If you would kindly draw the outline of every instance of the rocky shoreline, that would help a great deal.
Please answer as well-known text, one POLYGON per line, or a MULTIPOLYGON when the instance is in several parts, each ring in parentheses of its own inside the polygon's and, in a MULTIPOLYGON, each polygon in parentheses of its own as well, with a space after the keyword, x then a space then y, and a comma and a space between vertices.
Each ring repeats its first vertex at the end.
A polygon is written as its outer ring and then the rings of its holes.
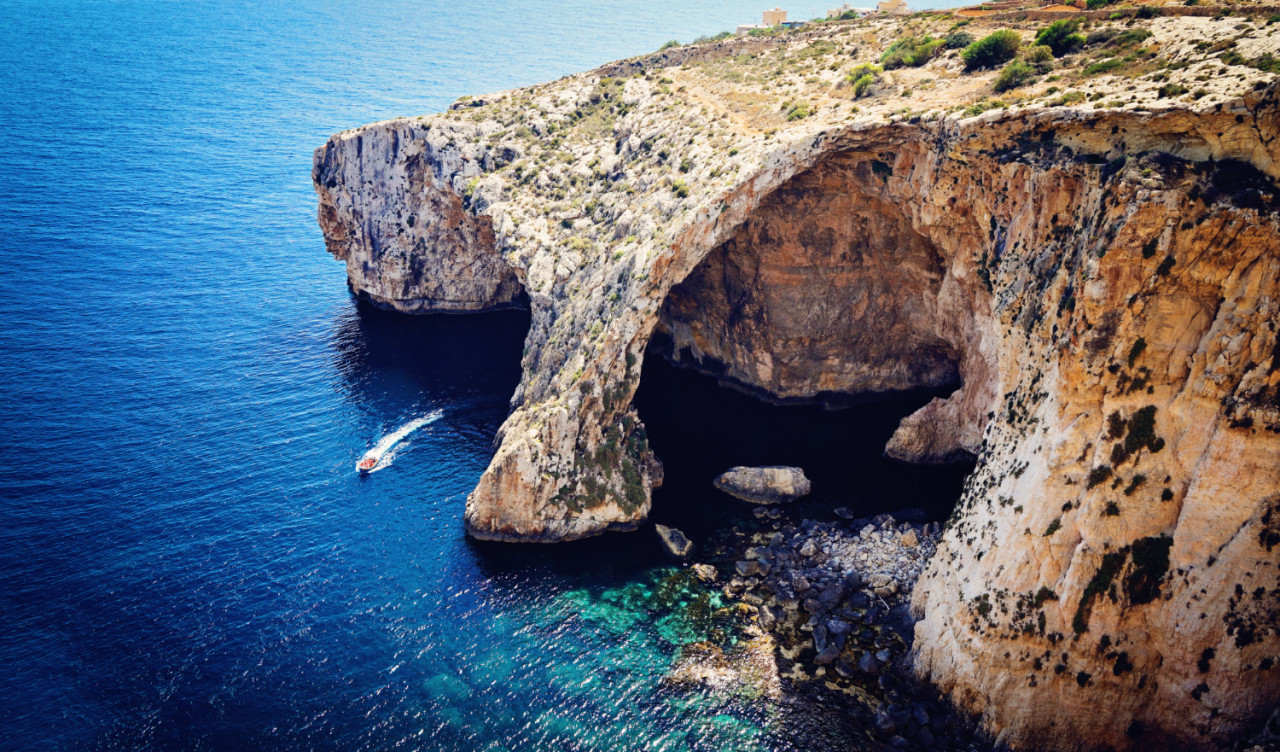
POLYGON ((703 644, 687 651, 673 671, 675 683, 699 682, 715 688, 745 681, 754 685, 748 694, 771 699, 790 693, 815 691, 841 695, 847 713, 862 721, 868 741, 902 749, 941 750, 987 749, 971 720, 952 711, 935 693, 912 678, 909 661, 914 621, 909 610, 912 590, 936 548, 942 523, 923 521, 923 514, 911 511, 898 514, 911 522, 887 514, 858 519, 846 508, 837 509, 838 521, 792 520, 784 509, 756 507, 754 524, 735 526, 705 544, 706 555, 689 567, 698 579, 738 605, 748 624, 742 651, 723 651, 703 644), (772 652, 776 675, 761 670, 761 654, 772 652))

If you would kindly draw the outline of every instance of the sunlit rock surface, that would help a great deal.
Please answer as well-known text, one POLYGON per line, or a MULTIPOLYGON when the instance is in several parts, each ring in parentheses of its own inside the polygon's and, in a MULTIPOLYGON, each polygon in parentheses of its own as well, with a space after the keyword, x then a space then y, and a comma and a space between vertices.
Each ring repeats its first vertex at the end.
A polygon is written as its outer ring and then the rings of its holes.
POLYGON ((733 467, 716 478, 714 484, 716 488, 742 500, 758 504, 777 504, 790 502, 807 495, 811 490, 811 483, 801 468, 781 466, 745 467, 733 467))

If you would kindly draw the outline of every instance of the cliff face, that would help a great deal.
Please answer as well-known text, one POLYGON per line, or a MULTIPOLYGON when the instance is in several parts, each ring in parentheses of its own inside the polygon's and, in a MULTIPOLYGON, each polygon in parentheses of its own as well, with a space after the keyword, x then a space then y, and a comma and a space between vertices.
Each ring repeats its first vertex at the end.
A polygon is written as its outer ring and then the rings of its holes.
POLYGON ((470 211, 468 184, 483 168, 474 141, 486 135, 480 127, 426 127, 418 123, 404 121, 356 133, 343 150, 324 150, 317 154, 312 175, 320 197, 319 220, 329 252, 346 263, 349 283, 353 291, 384 307, 407 312, 486 310, 519 304, 521 291, 515 272, 495 250, 491 218, 470 211))
POLYGON ((677 356, 778 400, 956 383, 958 390, 905 419, 886 450, 901 459, 939 462, 972 453, 979 462, 917 593, 917 669, 1012 747, 1083 748, 1218 745, 1280 699, 1276 614, 1280 604, 1280 309, 1280 84, 1238 60, 1204 95, 1174 99, 1148 82, 1196 85, 1197 42, 1231 35, 1245 61, 1276 43, 1206 19, 1161 19, 1148 24, 1153 37, 1114 77, 1087 73, 1067 59, 1056 88, 1042 80, 989 111, 991 73, 962 73, 953 55, 881 77, 879 94, 855 100, 844 74, 905 33, 945 32, 949 21, 927 18, 832 25, 737 50, 732 41, 679 57, 681 68, 641 59, 593 73, 457 105, 445 116, 380 123, 335 136, 315 154, 320 217, 330 250, 346 261, 353 289, 401 310, 476 309, 510 304, 524 293, 533 312, 521 380, 491 464, 466 504, 466 530, 480 539, 553 541, 633 527, 644 518, 661 471, 631 403, 646 345, 656 330, 670 334, 677 356), (1069 85, 1082 97, 1053 96, 1069 85))

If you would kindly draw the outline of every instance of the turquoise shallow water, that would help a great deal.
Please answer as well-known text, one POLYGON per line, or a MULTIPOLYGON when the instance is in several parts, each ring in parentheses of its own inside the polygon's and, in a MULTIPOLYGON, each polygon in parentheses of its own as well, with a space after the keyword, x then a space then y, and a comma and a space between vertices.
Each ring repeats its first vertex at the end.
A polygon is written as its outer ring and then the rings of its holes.
MULTIPOLYGON (((409 318, 369 309, 348 296, 342 267, 324 254, 309 177, 311 151, 337 130, 388 117, 439 111, 457 96, 533 83, 754 19, 757 7, 737 0, 596 3, 216 2, 13 0, 0 18, 0 238, 5 262, 0 281, 0 614, 0 749, 786 749, 789 724, 813 709, 768 707, 709 692, 666 691, 659 685, 680 644, 709 636, 705 604, 661 563, 650 539, 635 536, 553 549, 477 546, 461 535, 462 502, 484 467, 516 379, 527 314, 409 318), (389 467, 362 481, 352 465, 379 437, 436 408, 445 415, 401 444, 389 467)), ((689 516, 689 498, 663 501, 669 514, 689 516)))

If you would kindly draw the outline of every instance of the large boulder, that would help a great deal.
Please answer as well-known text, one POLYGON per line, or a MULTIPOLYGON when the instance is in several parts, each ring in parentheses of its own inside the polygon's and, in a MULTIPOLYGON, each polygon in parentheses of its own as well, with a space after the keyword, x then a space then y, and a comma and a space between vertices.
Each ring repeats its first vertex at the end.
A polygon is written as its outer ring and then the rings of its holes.
POLYGON ((731 469, 715 479, 714 484, 716 488, 742 500, 758 504, 773 504, 788 503, 808 494, 811 490, 811 484, 801 468, 784 466, 744 467, 740 466, 731 469))
POLYGON ((688 558, 695 546, 680 530, 655 523, 655 528, 665 550, 671 555, 679 559, 688 558))

